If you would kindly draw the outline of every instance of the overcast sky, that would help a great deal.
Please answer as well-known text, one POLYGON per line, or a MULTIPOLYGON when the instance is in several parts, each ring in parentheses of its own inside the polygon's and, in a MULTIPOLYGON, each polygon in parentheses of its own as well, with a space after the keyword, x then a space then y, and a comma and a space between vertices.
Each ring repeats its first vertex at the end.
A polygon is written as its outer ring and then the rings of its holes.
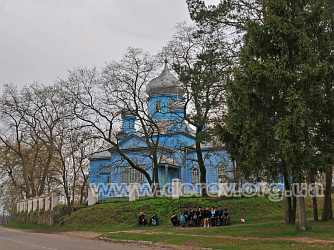
MULTIPOLYGON (((101 67, 106 62, 120 59, 125 52, 127 47, 137 47, 153 53, 157 52, 170 39, 174 32, 174 26, 178 23, 184 21, 191 22, 189 16, 185 0, 0 0, 0 89, 1 93, 3 84, 10 83, 20 86, 33 83, 35 81, 45 84, 51 84, 59 77, 64 79, 67 75, 67 70, 79 66, 94 66, 101 67)), ((217 4, 220 0, 205 0, 209 4, 217 4)))

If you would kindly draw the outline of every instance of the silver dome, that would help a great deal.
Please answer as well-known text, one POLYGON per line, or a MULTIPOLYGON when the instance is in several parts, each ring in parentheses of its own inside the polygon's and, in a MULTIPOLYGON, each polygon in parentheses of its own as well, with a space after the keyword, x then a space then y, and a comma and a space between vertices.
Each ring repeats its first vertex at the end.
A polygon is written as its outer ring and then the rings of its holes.
POLYGON ((166 62, 163 70, 161 74, 156 78, 149 82, 146 88, 146 92, 150 97, 156 94, 173 94, 177 95, 182 96, 184 95, 185 91, 181 83, 171 74, 169 70, 166 62))

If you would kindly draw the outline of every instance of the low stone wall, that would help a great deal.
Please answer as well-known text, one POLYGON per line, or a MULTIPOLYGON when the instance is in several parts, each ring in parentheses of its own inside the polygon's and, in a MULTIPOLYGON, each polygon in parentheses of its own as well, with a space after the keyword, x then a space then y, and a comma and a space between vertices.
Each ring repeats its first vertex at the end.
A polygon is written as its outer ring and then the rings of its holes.
MULTIPOLYGON (((45 211, 38 211, 27 213, 23 212, 15 214, 15 220, 21 222, 31 222, 35 224, 45 225, 50 226, 56 225, 58 224, 61 217, 68 215, 68 207, 55 207, 52 212, 51 210, 45 211)), ((86 207, 75 207, 74 210, 75 211, 86 207)))

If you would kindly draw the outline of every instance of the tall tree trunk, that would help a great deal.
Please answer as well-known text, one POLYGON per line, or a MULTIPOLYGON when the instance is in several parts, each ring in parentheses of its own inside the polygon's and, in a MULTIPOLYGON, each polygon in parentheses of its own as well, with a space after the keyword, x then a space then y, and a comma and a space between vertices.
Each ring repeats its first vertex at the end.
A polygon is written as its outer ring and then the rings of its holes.
MULTIPOLYGON (((297 199, 294 192, 293 194, 293 198, 292 196, 293 200, 292 198, 293 202, 292 215, 292 219, 293 223, 291 224, 295 224, 296 219, 297 203, 297 199)), ((294 187, 294 191, 295 193, 295 189, 294 187)))
POLYGON ((290 175, 288 173, 288 169, 285 163, 284 161, 282 165, 283 169, 284 186, 286 194, 285 197, 285 220, 284 218, 285 224, 294 224, 295 222, 293 219, 293 212, 291 194, 292 194, 291 189, 290 175))
POLYGON ((332 198, 330 201, 330 214, 329 219, 332 220, 333 220, 333 216, 332 203, 332 198))
POLYGON ((45 167, 44 167, 42 176, 41 181, 40 187, 38 193, 39 196, 43 194, 45 190, 45 185, 47 177, 47 176, 49 173, 50 166, 53 158, 53 148, 49 147, 48 149, 49 153, 48 154, 48 158, 45 167))
POLYGON ((314 221, 317 222, 318 222, 319 218, 318 220, 318 212, 317 203, 317 199, 315 195, 313 198, 312 196, 313 206, 313 211, 314 221))
POLYGON ((322 217, 322 221, 327 221, 333 218, 332 209, 331 202, 332 204, 331 198, 331 194, 332 176, 332 167, 330 170, 326 172, 326 183, 324 197, 324 201, 322 217))
POLYGON ((161 192, 159 182, 159 167, 158 158, 156 154, 153 154, 153 169, 152 174, 153 178, 153 187, 152 189, 153 193, 153 197, 156 198, 161 196, 161 192))
POLYGON ((295 196, 299 197, 298 198, 298 206, 299 224, 299 229, 304 232, 307 231, 307 220, 305 202, 304 197, 304 193, 302 179, 299 172, 299 176, 297 179, 298 182, 297 183, 294 187, 296 189, 295 196))
POLYGON ((306 231, 307 229, 307 221, 306 212, 304 196, 302 192, 303 191, 301 191, 298 197, 298 204, 299 222, 299 227, 301 231, 306 231))
POLYGON ((86 187, 86 185, 88 180, 89 179, 84 177, 84 180, 82 185, 80 189, 80 204, 83 204, 84 202, 84 195, 86 187))
POLYGON ((310 179, 311 183, 313 186, 312 192, 313 198, 312 196, 313 208, 313 213, 314 221, 317 222, 318 220, 318 214, 317 199, 316 197, 317 193, 315 183, 315 174, 313 173, 311 173, 311 177, 310 179))
POLYGON ((199 167, 200 171, 200 177, 201 189, 202 197, 208 197, 206 183, 206 170, 202 154, 201 145, 200 147, 200 142, 196 141, 196 150, 198 162, 199 167))

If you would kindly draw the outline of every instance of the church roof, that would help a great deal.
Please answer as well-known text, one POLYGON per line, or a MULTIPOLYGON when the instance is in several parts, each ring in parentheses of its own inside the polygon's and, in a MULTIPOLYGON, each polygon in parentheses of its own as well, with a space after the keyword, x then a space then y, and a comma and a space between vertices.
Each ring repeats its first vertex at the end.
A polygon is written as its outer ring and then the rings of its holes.
POLYGON ((161 74, 156 78, 149 82, 146 88, 146 92, 150 97, 157 94, 173 94, 183 96, 185 92, 185 91, 182 85, 170 72, 167 65, 167 62, 165 62, 165 66, 161 74))
POLYGON ((110 152, 107 150, 104 151, 95 153, 89 158, 94 159, 101 159, 110 158, 110 152))

